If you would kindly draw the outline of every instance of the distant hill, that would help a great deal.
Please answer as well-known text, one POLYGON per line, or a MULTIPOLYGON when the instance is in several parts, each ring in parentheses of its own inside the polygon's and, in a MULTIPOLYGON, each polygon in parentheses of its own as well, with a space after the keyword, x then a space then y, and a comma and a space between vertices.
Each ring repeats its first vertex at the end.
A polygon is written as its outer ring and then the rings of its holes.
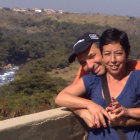
POLYGON ((7 9, 0 9, 0 68, 2 68, 6 65, 11 64, 15 65, 19 65, 19 71, 17 71, 15 80, 5 85, 0 88, 0 109, 1 113, 0 115, 2 119, 31 113, 53 108, 57 106, 54 103, 54 98, 58 92, 62 90, 67 84, 72 82, 79 66, 80 65, 76 64, 76 69, 74 65, 69 66, 68 58, 72 50, 72 46, 76 39, 82 34, 86 32, 95 32, 100 35, 106 29, 110 27, 116 27, 125 30, 128 34, 132 48, 131 58, 136 59, 140 59, 140 18, 128 17, 113 16, 94 14, 79 14, 69 13, 48 15, 45 13, 36 13, 31 11, 25 12, 15 12, 11 10, 7 9))
MULTIPOLYGON (((114 15, 114 16, 109 15, 97 14, 80 14, 68 13, 70 14, 58 15, 52 16, 51 19, 57 20, 59 22, 70 22, 80 24, 84 24, 82 25, 89 24, 93 24, 98 26, 107 27, 115 27, 125 31, 128 33, 129 39, 132 47, 131 52, 132 50, 131 57, 135 58, 140 58, 140 18, 131 17, 127 16, 118 16, 114 15)), ((98 33, 98 34, 102 34, 101 33, 99 30, 95 29, 91 29, 91 31, 94 31, 98 33)))
MULTIPOLYGON (((139 52, 140 36, 140 18, 131 17, 125 16, 116 16, 96 14, 78 14, 74 13, 56 14, 48 15, 44 12, 40 13, 31 12, 17 12, 9 10, 0 9, 0 20, 1 24, 0 25, 1 29, 0 30, 4 30, 2 29, 9 30, 6 32, 22 32, 26 35, 27 34, 32 37, 30 38, 37 36, 36 34, 42 35, 42 38, 46 36, 41 34, 46 34, 46 31, 48 36, 52 34, 55 36, 56 34, 58 37, 58 32, 60 33, 61 31, 61 35, 68 31, 67 28, 72 28, 68 26, 79 26, 81 27, 78 27, 83 29, 83 31, 81 30, 80 29, 78 33, 75 32, 71 33, 71 38, 72 40, 67 39, 68 42, 71 41, 75 41, 76 37, 77 37, 84 32, 89 31, 89 30, 92 32, 96 32, 100 35, 102 31, 108 27, 116 27, 126 31, 128 33, 132 48, 131 52, 132 50, 131 57, 135 58, 139 58, 140 56, 139 52), (49 26, 54 23, 55 21, 55 25, 49 26)), ((67 46, 71 45, 72 42, 67 46)))

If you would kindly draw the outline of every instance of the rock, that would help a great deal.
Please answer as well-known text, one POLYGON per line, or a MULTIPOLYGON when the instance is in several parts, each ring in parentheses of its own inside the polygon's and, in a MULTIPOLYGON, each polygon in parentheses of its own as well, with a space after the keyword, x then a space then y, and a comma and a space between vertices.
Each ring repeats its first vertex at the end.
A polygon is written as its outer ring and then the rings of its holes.
POLYGON ((9 64, 5 66, 4 65, 3 69, 8 69, 13 67, 13 65, 11 64, 9 64))

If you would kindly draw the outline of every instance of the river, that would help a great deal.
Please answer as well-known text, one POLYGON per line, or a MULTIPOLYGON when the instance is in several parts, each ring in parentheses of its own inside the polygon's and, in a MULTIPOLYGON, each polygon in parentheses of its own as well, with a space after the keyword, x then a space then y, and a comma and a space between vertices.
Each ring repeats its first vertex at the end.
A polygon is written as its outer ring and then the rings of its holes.
POLYGON ((0 87, 10 81, 13 81, 14 80, 14 76, 15 72, 20 68, 17 66, 15 66, 6 70, 1 71, 0 74, 0 87))

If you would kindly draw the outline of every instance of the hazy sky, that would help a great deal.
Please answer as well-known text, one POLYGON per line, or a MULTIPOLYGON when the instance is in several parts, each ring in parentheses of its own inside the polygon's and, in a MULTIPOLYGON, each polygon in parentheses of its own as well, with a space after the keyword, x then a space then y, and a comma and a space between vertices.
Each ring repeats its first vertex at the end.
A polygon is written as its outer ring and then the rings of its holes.
POLYGON ((140 0, 0 0, 0 7, 19 8, 48 8, 56 10, 62 9, 62 10, 70 12, 85 13, 93 13, 108 14, 126 16, 131 16, 140 17, 140 0))

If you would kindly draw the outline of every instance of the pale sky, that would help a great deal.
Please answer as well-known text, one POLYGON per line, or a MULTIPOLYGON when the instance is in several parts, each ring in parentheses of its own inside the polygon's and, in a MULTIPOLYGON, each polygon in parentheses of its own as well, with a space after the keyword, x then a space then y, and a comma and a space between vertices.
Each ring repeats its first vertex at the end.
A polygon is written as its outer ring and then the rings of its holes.
POLYGON ((61 9, 68 12, 85 13, 94 13, 107 14, 125 16, 129 16, 140 17, 140 0, 0 0, 0 7, 17 8, 48 8, 52 9, 57 10, 61 9))

